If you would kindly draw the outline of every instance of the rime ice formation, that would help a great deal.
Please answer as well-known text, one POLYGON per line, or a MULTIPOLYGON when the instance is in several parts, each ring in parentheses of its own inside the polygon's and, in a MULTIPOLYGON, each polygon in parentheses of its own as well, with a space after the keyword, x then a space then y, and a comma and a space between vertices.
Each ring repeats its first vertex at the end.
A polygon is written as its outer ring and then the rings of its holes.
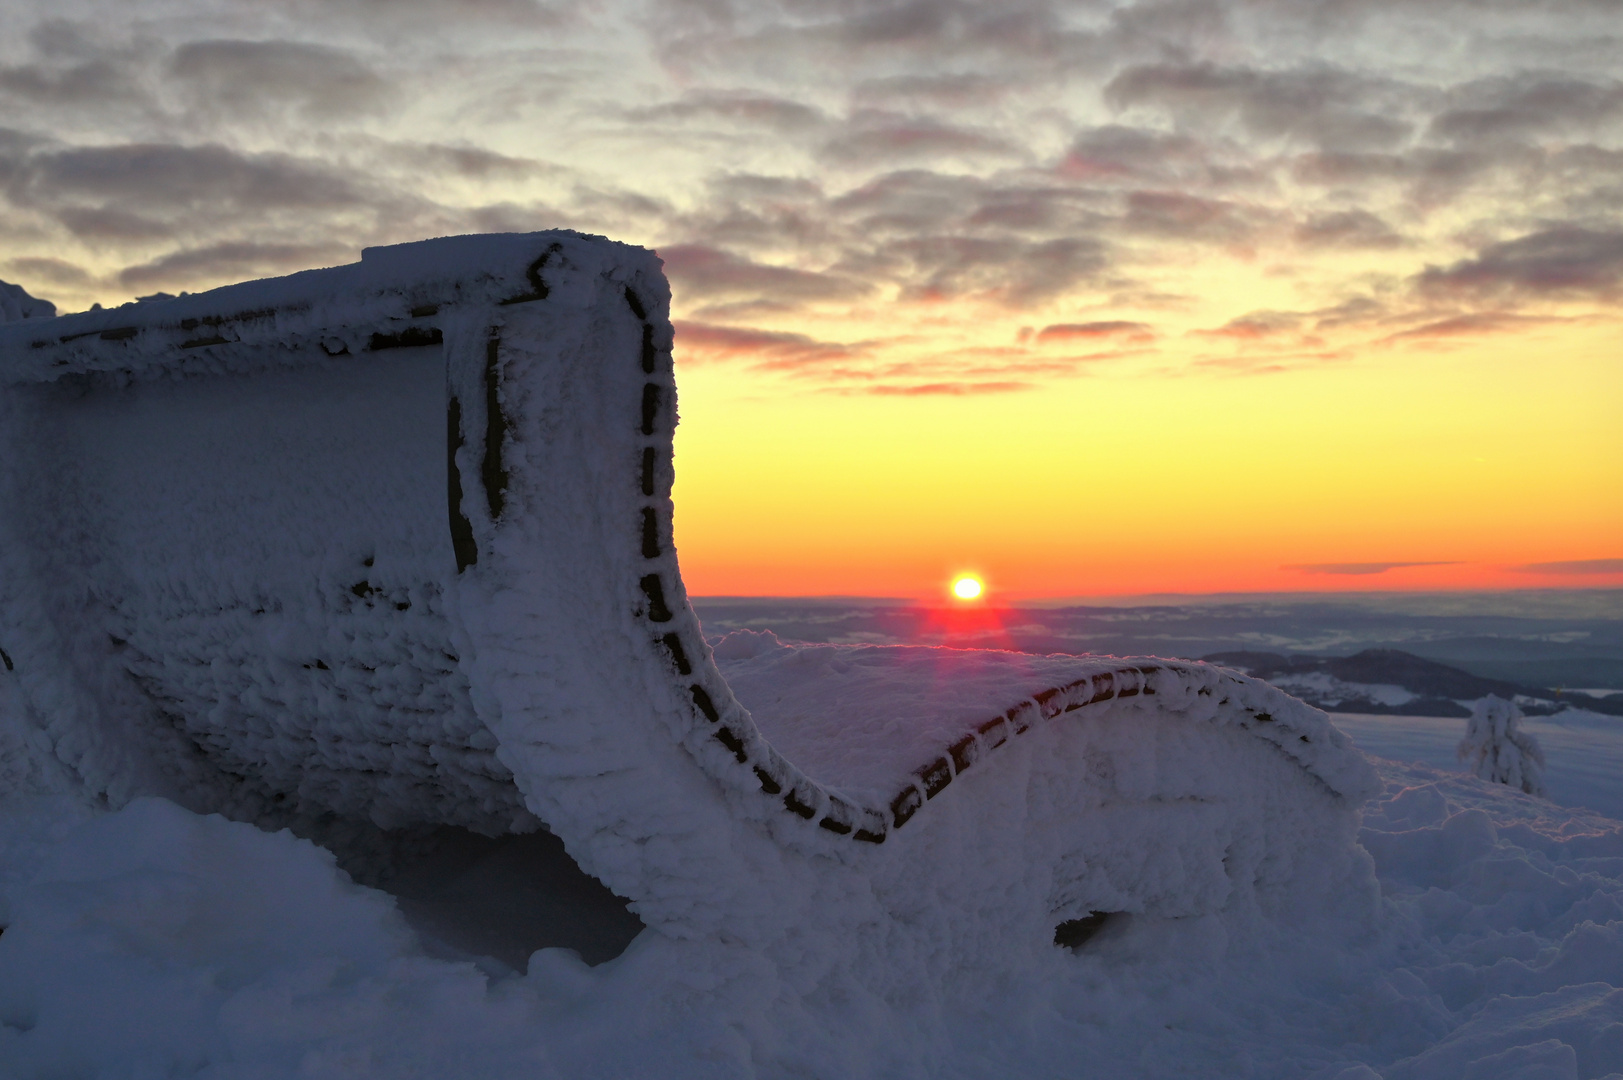
POLYGON ((722 942, 792 971, 805 993, 893 1001, 1047 964, 1104 913, 1126 913, 1147 929, 1183 919, 1220 920, 1235 941, 1257 925, 1366 920, 1377 900, 1368 857, 1356 846, 1357 807, 1378 786, 1370 766, 1323 714, 1254 679, 1206 664, 1152 659, 1049 657, 943 649, 786 646, 767 635, 731 635, 712 652, 687 601, 672 543, 672 438, 676 417, 667 285, 653 254, 598 238, 563 232, 451 238, 367 251, 358 264, 0 329, 0 759, 9 788, 72 794, 119 807, 144 794, 272 827, 334 815, 386 826, 447 822, 491 834, 549 828, 662 939, 722 942))
POLYGON ((1490 781, 1504 784, 1542 798, 1547 794, 1544 778, 1545 756, 1536 738, 1519 728, 1523 714, 1515 704, 1489 694, 1474 704, 1465 736, 1458 745, 1458 757, 1470 765, 1477 776, 1490 781))
POLYGON ((0 281, 0 324, 32 318, 47 318, 56 315, 55 305, 48 301, 32 297, 20 286, 0 281))

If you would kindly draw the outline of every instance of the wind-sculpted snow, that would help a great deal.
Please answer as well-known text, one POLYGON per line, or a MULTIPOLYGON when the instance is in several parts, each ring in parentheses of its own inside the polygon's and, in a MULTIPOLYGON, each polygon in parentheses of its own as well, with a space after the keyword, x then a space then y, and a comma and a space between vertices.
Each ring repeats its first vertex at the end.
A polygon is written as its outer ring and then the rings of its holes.
MULTIPOLYGON (((1060 946, 1210 966, 1231 949, 1275 948, 1281 934, 1344 942, 1374 933, 1378 895, 1368 856, 1355 844, 1358 805, 1378 788, 1369 763, 1320 712, 1236 671, 1176 660, 1028 656, 968 650, 789 646, 763 635, 734 635, 712 651, 687 600, 676 559, 671 491, 676 404, 666 283, 652 254, 573 233, 455 238, 368 252, 360 264, 0 329, 0 635, 5 779, 11 789, 117 808, 148 795, 258 825, 316 835, 347 819, 387 829, 452 824, 491 834, 551 829, 582 868, 629 901, 648 929, 617 964, 659 982, 670 963, 694 976, 693 994, 775 1019, 728 1021, 727 1053, 767 1054, 765 1073, 832 1058, 816 1031, 840 1028, 847 1047, 913 1070, 934 1054, 890 1045, 889 1024, 909 1015, 938 1026, 995 987, 1016 998, 1082 970, 1107 984, 1116 976, 1060 946), (760 1042, 779 1023, 805 1032, 791 1049, 760 1042)), ((174 827, 259 843, 223 823, 174 827)), ((135 822, 177 822, 143 802, 135 822)), ((585 1000, 596 976, 566 976, 585 1000)))
POLYGON ((734 943, 678 940, 646 933, 620 959, 589 969, 565 949, 537 952, 524 976, 426 956, 383 894, 354 887, 313 844, 144 799, 108 815, 62 800, 7 800, 0 814, 0 1072, 9 1077, 171 1075, 297 1077, 659 1078, 774 1077, 932 1078, 1241 1076, 1261 1080, 1458 1080, 1463 1077, 1609 1077, 1623 1068, 1623 823, 1555 805, 1461 773, 1382 761, 1385 790, 1366 807, 1362 835, 1379 875, 1382 900, 1371 924, 1354 933, 1301 933, 1271 926, 1237 937, 1219 917, 1122 920, 1076 954, 1052 948, 1026 958, 1018 977, 917 984, 882 993, 850 985, 822 962, 826 939, 809 927, 797 957, 767 957, 734 943))

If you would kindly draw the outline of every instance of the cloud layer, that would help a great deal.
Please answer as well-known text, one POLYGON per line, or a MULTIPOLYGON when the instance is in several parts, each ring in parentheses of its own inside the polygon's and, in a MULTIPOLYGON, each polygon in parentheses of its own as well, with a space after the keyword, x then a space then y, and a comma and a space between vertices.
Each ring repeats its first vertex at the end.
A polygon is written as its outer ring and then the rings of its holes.
POLYGON ((582 9, 517 0, 448 2, 176 0, 134 7, 93 0, 39 8, 5 0, 0 82, 0 274, 73 307, 353 259, 361 246, 453 232, 571 226, 657 247, 676 287, 683 355, 837 393, 918 394, 1020 391, 1121 363, 1230 374, 1280 372, 1384 349, 1434 347, 1613 316, 1623 279, 1623 45, 1611 4, 1554 0, 1537 14, 1493 0, 1416 5, 1374 0, 1308 5, 1230 0, 1141 0, 1123 5, 1058 0, 664 1, 582 9))

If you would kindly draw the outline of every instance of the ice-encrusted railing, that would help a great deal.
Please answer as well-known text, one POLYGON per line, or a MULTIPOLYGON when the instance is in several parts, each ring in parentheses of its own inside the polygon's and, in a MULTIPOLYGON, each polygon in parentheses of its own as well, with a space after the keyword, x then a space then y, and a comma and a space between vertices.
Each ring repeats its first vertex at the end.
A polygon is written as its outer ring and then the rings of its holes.
MULTIPOLYGON (((655 484, 657 455, 670 453, 670 436, 641 448, 637 483, 648 502, 641 509, 637 541, 646 569, 637 582, 645 601, 639 612, 670 669, 685 682, 693 726, 721 744, 741 769, 726 780, 753 777, 761 794, 778 801, 781 809, 837 835, 878 845, 975 763, 1035 725, 1090 706, 1170 691, 1211 699, 1220 708, 1236 705, 1235 713, 1212 712, 1211 721, 1231 722, 1270 743, 1339 794, 1360 799, 1370 794, 1363 770, 1331 765, 1349 746, 1322 713, 1247 675, 1206 665, 1134 660, 1105 662, 1103 669, 1065 684, 1042 689, 974 727, 915 770, 912 779, 881 808, 859 805, 802 773, 771 746, 715 667, 685 594, 670 538, 669 489, 655 484), (685 598, 676 609, 667 600, 667 592, 685 598), (703 657, 702 671, 694 667, 693 656, 703 657)), ((635 407, 640 433, 651 441, 674 429, 671 354, 654 346, 655 330, 639 297, 628 285, 625 301, 642 328, 639 366, 647 378, 635 407)), ((549 256, 545 255, 530 270, 537 281, 549 256)))

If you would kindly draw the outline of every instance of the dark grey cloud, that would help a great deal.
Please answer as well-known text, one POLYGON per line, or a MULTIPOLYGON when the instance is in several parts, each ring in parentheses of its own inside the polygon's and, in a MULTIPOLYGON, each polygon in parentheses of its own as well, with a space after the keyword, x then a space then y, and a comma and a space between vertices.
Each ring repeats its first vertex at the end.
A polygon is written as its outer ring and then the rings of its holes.
POLYGON ((359 253, 342 244, 281 244, 238 241, 218 243, 171 253, 147 263, 126 268, 118 274, 120 284, 133 290, 161 287, 179 287, 201 282, 210 284, 276 274, 353 260, 359 253))
POLYGON ((709 89, 692 92, 675 101, 624 110, 624 115, 635 122, 662 124, 695 122, 718 122, 764 128, 783 133, 797 133, 821 129, 829 123, 829 118, 821 109, 782 97, 750 91, 709 89))
POLYGON ((1294 229, 1293 236, 1299 244, 1314 248, 1389 249, 1402 246, 1406 241, 1379 217, 1365 210, 1347 210, 1311 215, 1294 229))
POLYGON ((1167 239, 1233 245, 1247 245, 1255 241, 1262 230, 1274 224, 1278 215, 1268 209, 1225 200, 1205 198, 1176 191, 1139 191, 1129 194, 1124 224, 1129 231, 1167 239))
POLYGON ((11 259, 6 264, 7 272, 21 279, 45 283, 49 285, 76 287, 84 287, 93 283, 92 275, 82 267, 63 259, 40 256, 25 256, 11 259))
POLYGON ((168 65, 169 80, 184 92, 193 108, 239 115, 291 110, 302 123, 382 111, 402 91, 347 49, 285 40, 206 40, 185 43, 174 51, 168 65))
POLYGON ((758 263, 712 246, 700 244, 662 245, 657 251, 674 285, 686 296, 701 298, 758 296, 807 302, 850 300, 866 295, 870 290, 870 285, 842 275, 758 263))
POLYGON ((128 42, 106 44, 94 25, 49 16, 24 30, 24 24, 12 24, 7 30, 28 43, 27 53, 12 64, 0 66, 0 96, 38 108, 95 108, 126 116, 133 111, 149 111, 153 105, 153 84, 145 71, 151 50, 128 42))
POLYGON ((1558 74, 1521 74, 1472 81, 1455 88, 1450 95, 1457 103, 1432 119, 1428 132, 1433 137, 1466 144, 1508 139, 1563 137, 1575 131, 1590 130, 1623 119, 1623 83, 1617 80, 1591 81, 1558 74))
POLYGON ((1110 250, 1103 241, 1090 237, 1065 237, 1042 241, 964 236, 926 236, 900 241, 892 245, 896 253, 908 261, 909 267, 901 276, 904 296, 911 299, 940 300, 976 295, 1016 307, 1042 302, 1102 276, 1111 265, 1110 250))
POLYGON ((1478 298, 1502 297, 1532 299, 1612 299, 1623 293, 1623 229, 1557 225, 1507 241, 1486 245, 1475 257, 1462 260, 1447 267, 1429 267, 1416 278, 1421 292, 1434 295, 1466 295, 1478 298))
POLYGON ((1104 86, 1105 99, 1120 110, 1143 106, 1163 108, 1187 126, 1235 119, 1252 135, 1267 138, 1287 138, 1329 150, 1364 151, 1387 149, 1404 143, 1412 133, 1413 122, 1401 115, 1416 92, 1395 82, 1329 66, 1280 71, 1267 71, 1202 63, 1155 63, 1128 67, 1104 86))
POLYGON ((249 154, 218 145, 189 146, 148 143, 55 148, 30 155, 6 189, 13 201, 33 205, 113 209, 127 213, 221 210, 256 216, 272 208, 328 209, 363 206, 367 197, 355 181, 320 163, 282 153, 249 154))
POLYGON ((1217 163, 1212 144, 1188 135, 1120 125, 1104 125, 1079 132, 1057 166, 1058 174, 1072 181, 1105 185, 1190 185, 1201 188, 1228 185, 1241 178, 1242 169, 1217 163))
POLYGON ((0 95, 39 105, 67 106, 145 103, 151 98, 150 90, 124 65, 104 59, 64 64, 29 63, 0 67, 0 95))

